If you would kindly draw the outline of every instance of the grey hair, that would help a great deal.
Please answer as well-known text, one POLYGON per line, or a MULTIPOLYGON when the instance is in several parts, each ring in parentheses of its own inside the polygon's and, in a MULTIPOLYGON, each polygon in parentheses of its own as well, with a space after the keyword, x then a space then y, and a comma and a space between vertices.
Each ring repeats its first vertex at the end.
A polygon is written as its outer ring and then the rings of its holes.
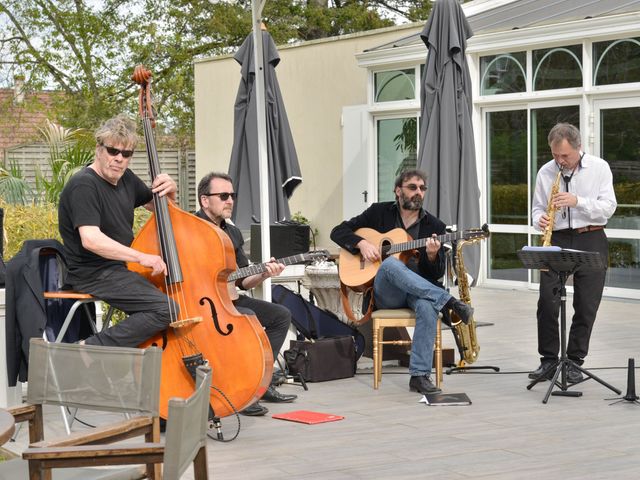
POLYGON ((581 135, 579 129, 573 125, 568 123, 557 123, 550 131, 548 135, 548 144, 551 146, 556 144, 565 139, 575 149, 579 149, 581 146, 581 135))
POLYGON ((135 148, 138 142, 139 137, 137 133, 137 126, 136 122, 125 114, 121 114, 107 120, 95 131, 95 137, 97 144, 102 145, 106 143, 117 143, 135 148))

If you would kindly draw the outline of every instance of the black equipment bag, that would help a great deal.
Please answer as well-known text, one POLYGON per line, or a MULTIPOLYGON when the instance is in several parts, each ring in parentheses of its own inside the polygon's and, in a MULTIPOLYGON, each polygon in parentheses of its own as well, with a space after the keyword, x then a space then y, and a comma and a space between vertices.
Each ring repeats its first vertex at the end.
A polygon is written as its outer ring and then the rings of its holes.
POLYGON ((338 337, 322 338, 315 340, 291 340, 290 349, 283 352, 290 375, 300 375, 306 382, 318 382, 353 377, 356 370, 356 358, 353 337, 347 335, 338 337))
POLYGON ((299 294, 281 285, 272 285, 272 302, 283 305, 291 311, 292 321, 298 332, 298 340, 313 340, 330 337, 352 336, 355 347, 355 361, 359 359, 365 350, 365 338, 358 330, 344 323, 333 313, 317 306, 306 300, 299 294))

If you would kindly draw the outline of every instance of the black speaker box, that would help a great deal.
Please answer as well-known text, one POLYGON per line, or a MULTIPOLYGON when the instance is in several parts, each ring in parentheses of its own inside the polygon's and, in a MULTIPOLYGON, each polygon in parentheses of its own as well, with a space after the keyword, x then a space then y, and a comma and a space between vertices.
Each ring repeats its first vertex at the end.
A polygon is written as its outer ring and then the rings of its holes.
MULTIPOLYGON (((308 252, 310 243, 310 225, 281 224, 272 224, 270 227, 270 255, 277 259, 308 252)), ((261 245, 260 224, 252 224, 250 232, 251 233, 250 256, 251 261, 255 263, 261 263, 261 245)))

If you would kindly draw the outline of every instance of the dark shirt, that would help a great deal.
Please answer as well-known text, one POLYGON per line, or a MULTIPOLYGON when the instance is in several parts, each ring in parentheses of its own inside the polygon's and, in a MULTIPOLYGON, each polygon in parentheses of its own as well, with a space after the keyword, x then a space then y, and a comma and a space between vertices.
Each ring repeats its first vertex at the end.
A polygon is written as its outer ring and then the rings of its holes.
MULTIPOLYGON (((364 238, 354 233, 358 228, 371 228, 380 233, 385 233, 398 227, 399 209, 396 201, 374 203, 361 214, 343 222, 333 229, 330 236, 334 242, 354 255, 360 253, 357 244, 364 238)), ((421 247, 418 251, 418 260, 409 262, 408 267, 426 279, 435 284, 439 284, 439 279, 445 274, 445 264, 444 249, 441 248, 435 261, 431 263, 426 253, 426 247, 421 247)), ((441 235, 446 233, 446 225, 440 220, 426 211, 420 215, 417 227, 410 229, 417 232, 417 236, 411 238, 424 238, 429 237, 433 234, 441 235)))
MULTIPOLYGON (((230 238, 234 247, 237 267, 242 268, 249 265, 249 261, 243 250, 244 239, 239 228, 232 224, 222 220, 220 225, 218 225, 230 238)), ((214 223, 202 210, 198 210, 195 215, 210 222, 214 223)))
POLYGON ((97 226, 107 236, 125 246, 130 246, 134 237, 132 229, 133 225, 135 208, 147 204, 152 198, 152 191, 128 168, 115 186, 100 177, 92 168, 87 167, 71 177, 61 194, 58 211, 60 232, 64 246, 64 254, 68 264, 67 283, 72 284, 94 278, 98 270, 117 265, 124 265, 122 261, 107 259, 83 248, 78 228, 82 226, 97 226))

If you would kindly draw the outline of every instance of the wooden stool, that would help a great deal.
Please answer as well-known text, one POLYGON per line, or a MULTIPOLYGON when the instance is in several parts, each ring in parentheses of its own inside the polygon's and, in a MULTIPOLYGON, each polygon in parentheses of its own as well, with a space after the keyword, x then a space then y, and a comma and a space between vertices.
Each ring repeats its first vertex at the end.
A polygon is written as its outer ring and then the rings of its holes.
MULTIPOLYGON (((100 300, 86 293, 68 290, 61 290, 59 291, 48 291, 44 292, 44 298, 49 300, 60 299, 66 299, 75 300, 68 313, 53 343, 60 343, 65 335, 77 309, 81 306, 86 309, 87 317, 92 318, 87 304, 97 302, 100 300)), ((71 427, 78 409, 73 409, 69 416, 65 407, 60 407, 66 431, 69 436, 71 433, 71 427)), ((103 330, 107 327, 111 319, 114 310, 111 305, 103 321, 103 330)), ((93 334, 97 333, 97 325, 91 320, 90 325, 93 334)), ((43 332, 44 339, 48 341, 46 332, 43 332)))
MULTIPOLYGON (((382 376, 382 368, 383 348, 385 344, 402 345, 411 345, 411 340, 402 340, 384 341, 384 329, 387 327, 415 327, 416 323, 415 314, 413 310, 405 308, 403 309, 387 309, 377 310, 372 313, 374 380, 374 389, 378 389, 379 384, 382 376)), ((440 387, 442 382, 443 374, 442 349, 441 318, 439 314, 437 322, 435 345, 435 354, 436 386, 440 387)))

